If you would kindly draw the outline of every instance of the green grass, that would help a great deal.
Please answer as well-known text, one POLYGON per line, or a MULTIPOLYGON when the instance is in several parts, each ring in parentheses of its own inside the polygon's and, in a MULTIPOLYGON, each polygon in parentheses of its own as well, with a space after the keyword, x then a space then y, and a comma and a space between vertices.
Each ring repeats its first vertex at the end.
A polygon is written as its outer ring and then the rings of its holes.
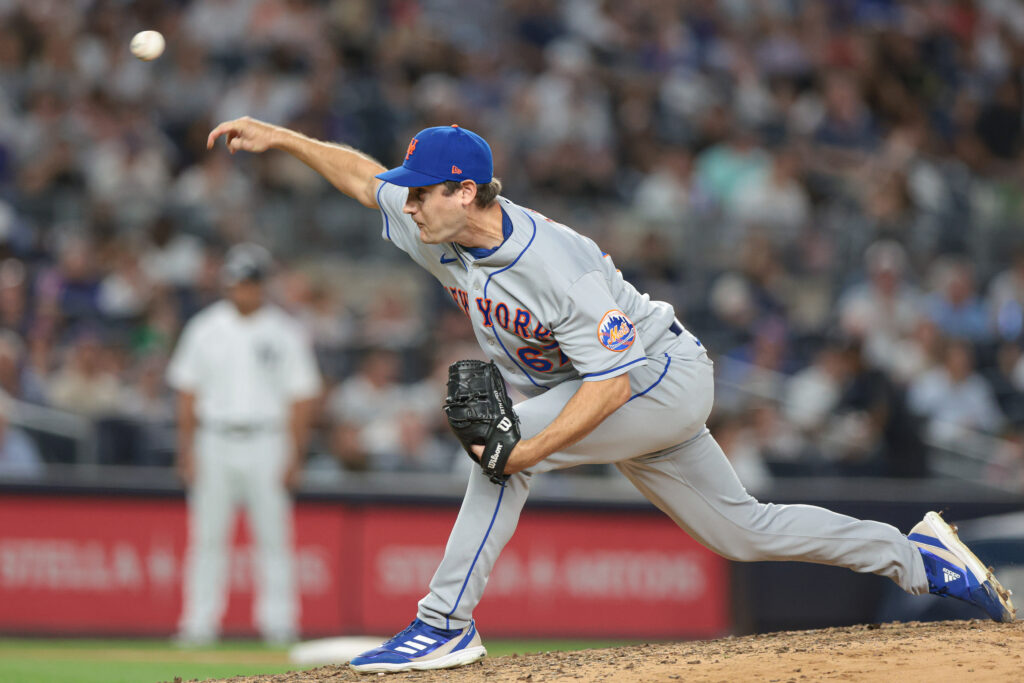
MULTIPOLYGON (((0 683, 158 683, 179 677, 184 681, 247 675, 281 673, 301 669, 288 661, 286 648, 272 648, 253 641, 230 641, 206 648, 183 650, 164 640, 23 639, 0 639, 0 683)), ((629 644, 623 641, 552 640, 536 641, 488 640, 486 644, 491 656, 608 647, 629 644)))
POLYGON ((288 662, 285 648, 269 648, 254 642, 229 642, 213 647, 184 651, 163 640, 71 640, 3 639, 0 643, 0 683, 155 683, 180 677, 184 680, 285 672, 299 668, 288 662))

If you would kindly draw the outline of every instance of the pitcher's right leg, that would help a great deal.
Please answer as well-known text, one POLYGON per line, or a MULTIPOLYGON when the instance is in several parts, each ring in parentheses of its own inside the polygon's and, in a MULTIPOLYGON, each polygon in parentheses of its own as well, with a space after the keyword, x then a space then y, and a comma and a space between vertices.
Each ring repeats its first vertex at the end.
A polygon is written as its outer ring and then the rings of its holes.
POLYGON ((889 577, 910 594, 928 593, 928 583, 921 557, 916 546, 894 527, 880 522, 859 520, 815 506, 763 504, 749 495, 740 483, 726 457, 710 433, 705 430, 701 435, 669 451, 618 463, 618 467, 642 493, 695 539, 720 555, 740 561, 790 560, 840 566, 859 572, 874 573, 889 577))

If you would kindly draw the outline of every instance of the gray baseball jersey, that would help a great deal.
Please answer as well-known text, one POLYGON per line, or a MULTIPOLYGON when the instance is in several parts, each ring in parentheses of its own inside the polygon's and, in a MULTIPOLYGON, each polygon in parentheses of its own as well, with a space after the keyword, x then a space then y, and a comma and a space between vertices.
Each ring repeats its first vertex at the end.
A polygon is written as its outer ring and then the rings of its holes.
MULTIPOLYGON (((474 258, 458 244, 423 244, 416 223, 402 211, 409 190, 382 182, 376 195, 384 217, 383 234, 441 282, 458 307, 469 317, 482 349, 494 360, 509 383, 526 396, 535 396, 570 379, 605 380, 647 363, 646 348, 674 323, 674 310, 666 302, 652 301, 622 278, 610 258, 593 241, 535 211, 523 208, 504 198, 497 198, 513 230, 503 244, 487 257, 474 258)), ((694 357, 700 353, 699 343, 687 333, 694 357)))
POLYGON ((675 320, 672 307, 637 292, 615 269, 611 259, 590 240, 536 212, 499 197, 506 221, 506 241, 490 254, 472 254, 457 244, 424 245, 416 224, 402 212, 408 189, 382 182, 376 196, 384 217, 383 234, 439 280, 471 321, 481 347, 496 362, 509 383, 530 397, 516 406, 524 438, 534 437, 560 413, 584 381, 605 379, 628 372, 633 396, 584 438, 528 470, 511 476, 504 486, 492 484, 486 477, 471 475, 462 506, 429 592, 419 603, 418 618, 438 628, 465 628, 470 622, 500 552, 514 532, 534 474, 586 463, 613 463, 650 500, 695 539, 724 556, 740 560, 795 560, 831 564, 888 576, 910 593, 928 592, 924 567, 915 546, 892 525, 858 520, 813 506, 761 504, 744 490, 721 449, 704 425, 712 407, 714 390, 712 364, 701 344, 675 320))

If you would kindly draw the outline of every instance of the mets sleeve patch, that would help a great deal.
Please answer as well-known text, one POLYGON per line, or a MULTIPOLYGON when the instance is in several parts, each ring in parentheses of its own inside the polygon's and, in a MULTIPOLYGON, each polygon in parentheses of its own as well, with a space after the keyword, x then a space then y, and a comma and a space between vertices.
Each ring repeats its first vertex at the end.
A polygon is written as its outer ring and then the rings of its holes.
POLYGON ((636 339, 636 333, 635 326, 625 314, 618 310, 611 310, 604 314, 598 326, 598 338, 602 346, 614 352, 623 352, 630 348, 636 339))

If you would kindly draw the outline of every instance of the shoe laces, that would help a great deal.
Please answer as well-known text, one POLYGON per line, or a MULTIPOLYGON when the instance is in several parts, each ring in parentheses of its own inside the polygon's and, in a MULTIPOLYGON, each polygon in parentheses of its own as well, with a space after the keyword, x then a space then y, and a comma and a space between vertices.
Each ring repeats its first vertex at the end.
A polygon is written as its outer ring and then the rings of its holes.
POLYGON ((406 636, 415 630, 418 620, 414 619, 409 625, 386 642, 383 647, 388 648, 392 648, 397 645, 403 644, 408 639, 406 636))

